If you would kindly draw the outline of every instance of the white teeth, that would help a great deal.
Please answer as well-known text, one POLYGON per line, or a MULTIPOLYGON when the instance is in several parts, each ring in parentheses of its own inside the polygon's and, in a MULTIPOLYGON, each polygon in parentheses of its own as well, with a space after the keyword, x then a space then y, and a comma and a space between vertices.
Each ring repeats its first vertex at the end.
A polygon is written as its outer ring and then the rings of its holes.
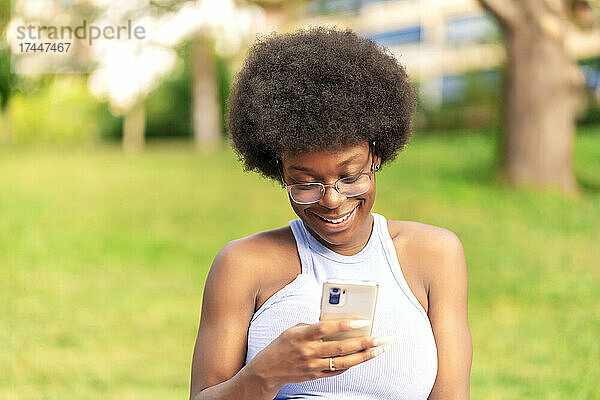
POLYGON ((355 208, 353 211, 346 216, 338 219, 333 220, 322 217, 321 218, 329 222, 334 224, 338 224, 347 220, 351 217, 355 210, 355 208))

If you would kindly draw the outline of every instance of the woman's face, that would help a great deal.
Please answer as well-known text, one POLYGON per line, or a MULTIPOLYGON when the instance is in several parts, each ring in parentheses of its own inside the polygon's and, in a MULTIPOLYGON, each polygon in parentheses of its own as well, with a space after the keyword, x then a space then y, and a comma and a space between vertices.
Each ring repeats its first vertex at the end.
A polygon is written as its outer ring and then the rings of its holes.
MULTIPOLYGON (((359 196, 347 197, 337 192, 333 186, 325 187, 325 193, 318 202, 306 205, 299 204, 290 199, 292 208, 316 239, 329 248, 341 254, 356 254, 366 243, 371 233, 372 219, 370 213, 375 197, 375 180, 372 174, 369 190, 359 196), (336 220, 348 216, 343 222, 333 223, 325 220, 336 220)), ((366 142, 360 145, 344 148, 334 152, 322 151, 298 155, 289 155, 282 157, 283 174, 285 182, 289 185, 298 183, 319 182, 325 184, 333 184, 339 179, 365 172, 370 172, 372 163, 376 166, 380 164, 380 158, 372 155, 366 142)))

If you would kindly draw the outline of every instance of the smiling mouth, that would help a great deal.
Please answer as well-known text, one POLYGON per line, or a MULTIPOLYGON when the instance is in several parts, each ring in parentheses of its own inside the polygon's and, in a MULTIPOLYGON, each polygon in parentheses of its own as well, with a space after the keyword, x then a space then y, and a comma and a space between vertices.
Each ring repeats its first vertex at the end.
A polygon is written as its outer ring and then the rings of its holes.
POLYGON ((334 224, 341 224, 349 220, 355 213, 358 207, 358 204, 352 211, 345 215, 337 218, 330 218, 324 217, 315 213, 312 213, 321 219, 329 223, 334 224))

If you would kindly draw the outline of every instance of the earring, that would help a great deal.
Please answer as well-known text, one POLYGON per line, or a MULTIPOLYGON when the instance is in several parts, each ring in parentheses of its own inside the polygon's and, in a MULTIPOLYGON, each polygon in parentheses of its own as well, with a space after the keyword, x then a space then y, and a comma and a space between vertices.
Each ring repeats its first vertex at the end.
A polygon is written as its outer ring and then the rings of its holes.
POLYGON ((375 168, 376 172, 378 169, 379 171, 380 165, 376 165, 375 168))

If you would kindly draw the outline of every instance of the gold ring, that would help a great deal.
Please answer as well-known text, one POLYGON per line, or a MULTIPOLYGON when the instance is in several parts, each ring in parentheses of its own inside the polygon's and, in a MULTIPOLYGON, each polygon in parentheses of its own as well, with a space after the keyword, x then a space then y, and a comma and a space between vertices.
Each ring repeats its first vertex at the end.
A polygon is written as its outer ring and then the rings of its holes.
POLYGON ((335 366, 334 366, 332 357, 330 357, 329 360, 329 370, 331 371, 335 371, 335 366))

